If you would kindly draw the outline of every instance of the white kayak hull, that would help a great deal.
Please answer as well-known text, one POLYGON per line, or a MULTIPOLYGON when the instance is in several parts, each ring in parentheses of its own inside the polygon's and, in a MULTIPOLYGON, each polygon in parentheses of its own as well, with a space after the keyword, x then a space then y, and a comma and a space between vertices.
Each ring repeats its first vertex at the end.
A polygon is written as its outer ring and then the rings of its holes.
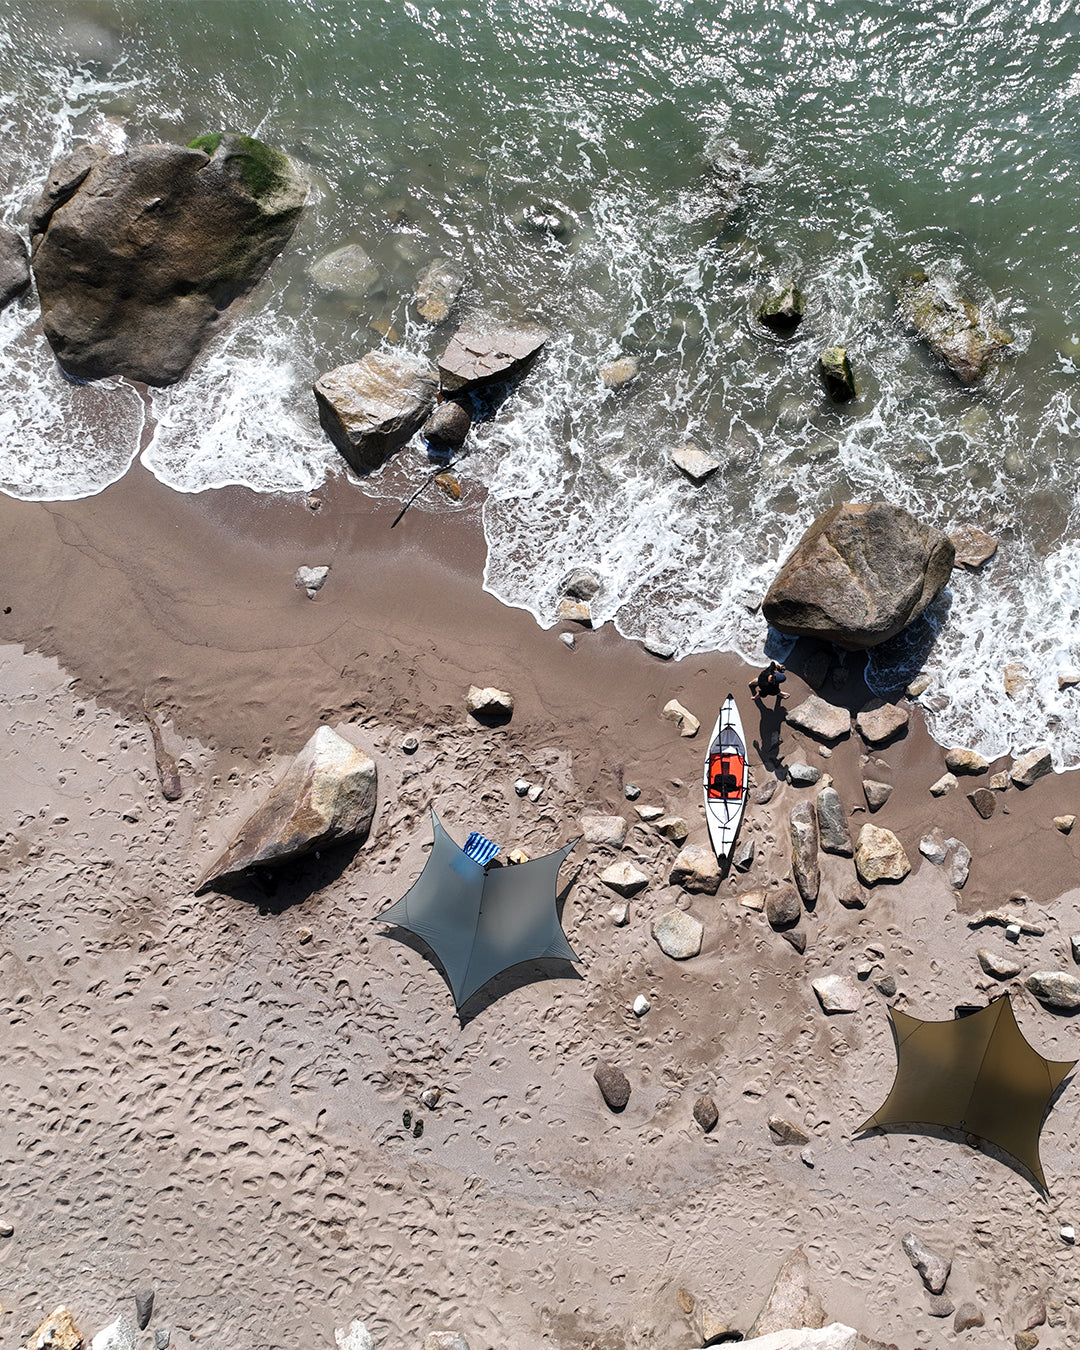
POLYGON ((745 738, 740 717, 733 697, 729 695, 722 705, 711 735, 705 759, 703 779, 703 792, 706 816, 713 849, 721 863, 728 858, 734 845, 745 807, 748 788, 748 775, 745 738))

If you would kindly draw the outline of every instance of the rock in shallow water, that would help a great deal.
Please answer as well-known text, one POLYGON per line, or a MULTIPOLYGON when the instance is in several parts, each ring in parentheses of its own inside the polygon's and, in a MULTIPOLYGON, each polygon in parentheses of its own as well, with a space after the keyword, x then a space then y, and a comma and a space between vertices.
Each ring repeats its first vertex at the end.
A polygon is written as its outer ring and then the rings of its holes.
POLYGON ((446 319, 464 284, 464 271, 459 264, 443 258, 438 258, 433 261, 417 279, 415 302, 416 308, 421 317, 430 323, 440 323, 446 319))
POLYGON ((897 289, 899 311, 903 319, 956 376, 963 385, 975 385, 985 376, 997 355, 1012 342, 1011 335, 992 320, 988 309, 981 308, 961 293, 954 279, 943 276, 930 277, 925 271, 916 270, 903 279, 897 289))
POLYGON ((548 340, 549 334, 537 326, 507 325, 488 319, 476 318, 461 327, 452 339, 439 361, 439 375, 443 390, 460 391, 514 378, 524 372, 548 340))
POLYGON ((31 275, 27 247, 21 236, 13 231, 0 227, 0 311, 29 287, 31 275))
POLYGON ((832 346, 824 350, 819 357, 819 371, 826 391, 833 402, 844 403, 855 398, 857 393, 850 362, 846 349, 841 346, 832 346))
POLYGON ((359 361, 335 369, 319 377, 313 386, 322 426, 352 468, 362 476, 378 468, 420 428, 435 405, 437 390, 434 369, 426 362, 402 352, 372 352, 359 361))
POLYGON ((1016 759, 1010 771, 1010 780, 1017 786, 1023 788, 1029 787, 1040 778, 1053 772, 1051 752, 1047 746, 1040 746, 1022 755, 1016 759))

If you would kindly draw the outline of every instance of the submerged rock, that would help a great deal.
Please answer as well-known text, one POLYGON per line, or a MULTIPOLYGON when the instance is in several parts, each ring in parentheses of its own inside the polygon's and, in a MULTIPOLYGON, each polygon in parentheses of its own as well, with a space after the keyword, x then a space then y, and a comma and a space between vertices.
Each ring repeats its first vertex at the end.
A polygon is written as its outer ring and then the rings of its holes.
POLYGON ((213 133, 184 146, 151 143, 117 155, 75 153, 56 164, 33 212, 33 263, 46 335, 63 369, 80 379, 121 375, 153 385, 168 385, 183 377, 207 340, 221 329, 293 235, 308 187, 286 155, 247 136, 213 133))
POLYGON ((424 423, 435 404, 437 389, 434 370, 428 363, 403 352, 372 352, 357 362, 337 368, 319 377, 314 386, 321 424, 352 468, 360 474, 370 473, 406 443, 424 423))
POLYGON ((535 326, 501 324, 493 320, 476 318, 456 332, 439 361, 439 377, 444 390, 460 391, 514 378, 525 371, 549 339, 548 332, 535 326))
POLYGON ((606 389, 615 390, 622 388, 636 380, 640 373, 640 363, 637 357, 632 355, 627 355, 602 365, 599 369, 599 373, 602 383, 606 389))
POLYGON ((925 271, 918 270, 901 280, 897 292, 899 311, 904 321, 966 386, 974 385, 984 377, 998 354, 1012 342, 1011 335, 995 323, 988 313, 960 293, 958 286, 951 278, 929 276, 925 271))
POLYGON ((371 295, 378 289, 380 281, 379 269, 360 244, 346 244, 317 260, 308 269, 309 276, 323 290, 336 292, 358 299, 371 295))
POLYGON ((31 276, 27 247, 22 237, 13 231, 0 226, 0 310, 2 310, 29 287, 31 276))
POLYGON ((771 331, 782 337, 791 336, 802 320, 804 309, 803 295, 793 281, 788 281, 776 292, 767 298, 758 309, 758 317, 761 323, 771 331))
POLYGON ((429 323, 441 323, 447 318, 462 289, 464 282, 464 269, 458 264, 443 257, 433 261, 417 279, 415 297, 415 306, 421 317, 429 323))
POLYGON ((819 370, 826 392, 834 402, 843 403, 855 398, 857 394, 850 363, 846 349, 841 346, 832 346, 824 350, 819 358, 819 370))
POLYGON ((246 822, 225 851, 211 864, 197 888, 197 893, 255 867, 274 865, 305 855, 315 849, 348 839, 367 837, 374 813, 377 793, 377 771, 373 759, 329 728, 321 725, 298 754, 268 798, 246 822))
POLYGON ((955 564, 972 570, 977 569, 994 555, 998 547, 998 540, 974 525, 964 524, 953 530, 949 536, 955 548, 955 564))
POLYGON ((819 517, 801 539, 774 579, 762 605, 765 620, 784 633, 829 641, 849 650, 868 649, 895 636, 924 611, 948 582, 954 559, 953 545, 941 531, 921 523, 906 510, 883 503, 842 503, 819 517))

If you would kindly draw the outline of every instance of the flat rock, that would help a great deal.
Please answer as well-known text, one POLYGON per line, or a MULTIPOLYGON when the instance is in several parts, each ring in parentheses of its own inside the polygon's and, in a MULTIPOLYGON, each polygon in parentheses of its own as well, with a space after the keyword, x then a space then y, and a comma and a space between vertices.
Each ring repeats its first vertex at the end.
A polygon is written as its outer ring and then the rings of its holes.
POLYGON ((1000 352, 1011 343, 1011 335, 993 321, 989 308, 979 306, 961 292, 955 280, 945 275, 931 276, 919 268, 903 278, 897 288, 898 309, 903 320, 965 386, 975 385, 984 378, 1000 352))
POLYGON ((1040 746, 1016 758, 1010 770, 1010 778, 1013 784, 1021 788, 1029 787, 1040 778, 1052 772, 1053 768, 1050 747, 1040 746))
POLYGON ((653 938, 667 956, 677 960, 689 959, 699 954, 702 946, 704 927, 700 921, 685 911, 675 909, 654 919, 651 929, 653 938))
POLYGON ((978 568, 992 557, 998 548, 998 539, 972 524, 965 524, 956 528, 949 536, 955 548, 955 563, 970 569, 978 568))
POLYGON ((629 1100, 631 1089, 629 1081, 621 1069, 601 1061, 597 1065, 594 1071, 594 1078, 608 1107, 615 1113, 623 1111, 629 1100))
POLYGON ((788 1328, 740 1342, 744 1350, 859 1350, 860 1338, 856 1329, 840 1323, 833 1323, 817 1329, 811 1328, 788 1328))
POLYGON ((851 727, 851 716, 848 710, 828 703, 814 693, 787 714, 787 724, 826 742, 839 740, 849 735, 851 727))
POLYGON ((430 323, 440 323, 446 320, 463 287, 465 278, 464 269, 456 262, 443 258, 437 258, 421 273, 417 280, 414 301, 417 311, 424 320, 430 323))
POLYGON ((352 468, 362 476, 378 468, 419 430, 434 408, 437 392, 435 373, 430 364, 405 352, 371 352, 360 360, 332 370, 316 379, 314 390, 322 426, 352 468))
POLYGON ((816 805, 820 846, 824 852, 849 857, 853 856, 853 847, 846 812, 838 793, 831 787, 825 787, 818 793, 816 805))
POLYGON ((820 872, 818 860, 819 837, 817 813, 813 803, 803 799, 791 809, 789 825, 792 870, 796 885, 803 900, 808 907, 812 907, 818 898, 820 886, 820 872))
POLYGON ((739 843, 732 854, 732 864, 736 871, 745 872, 752 866, 755 854, 755 843, 753 838, 746 838, 739 843))
POLYGON ((511 716, 514 710, 514 699, 512 693, 489 686, 483 687, 471 685, 466 694, 465 702, 466 710, 470 715, 480 718, 506 720, 511 716))
POLYGON ((987 771, 989 767, 989 761, 979 753, 962 747, 956 747, 948 750, 946 754, 946 766, 953 775, 969 774, 974 775, 981 774, 987 771))
POLYGON ((822 1328, 826 1322, 826 1312, 819 1298, 811 1291, 809 1263, 804 1251, 800 1246, 783 1263, 761 1310, 749 1331, 750 1338, 767 1336, 779 1332, 789 1333, 797 1328, 822 1328))
POLYGON ((703 1131, 707 1133, 711 1132, 718 1122, 718 1108, 713 1098, 708 1095, 702 1095, 694 1102, 693 1115, 695 1120, 703 1131))
POLYGON ((802 914, 802 901, 799 893, 795 886, 783 883, 777 890, 768 892, 765 899, 765 912, 767 920, 775 930, 789 929, 800 921, 802 914))
POLYGON ((797 1124, 777 1115, 773 1114, 768 1117, 767 1125, 776 1142, 782 1144, 803 1146, 809 1143, 810 1137, 807 1131, 797 1124))
POLYGON ((665 815, 665 810, 661 807, 653 805, 639 805, 634 808, 642 822, 650 823, 660 819, 665 815))
POLYGON ((809 765, 801 761, 796 761, 787 766, 789 780, 798 787, 816 785, 822 777, 822 771, 818 767, 809 765))
POLYGON ((855 865, 860 879, 864 885, 872 886, 880 882, 899 882, 910 872, 910 864, 900 841, 892 831, 866 823, 860 830, 855 849, 855 865))
POLYGON ((863 779, 862 784, 865 799, 871 812, 876 812, 887 802, 893 791, 893 785, 877 780, 863 779))
POLYGON ((983 971, 994 978, 1001 980, 1014 978, 1020 974, 1021 966, 1019 962, 1002 956, 987 949, 979 949, 976 954, 983 971))
POLYGON ((1025 985, 1045 1006, 1058 1011, 1071 1011, 1080 1007, 1080 978, 1067 972, 1037 971, 1028 976, 1025 981, 1025 985))
POLYGON ((674 861, 670 875, 671 884, 680 886, 688 892, 715 894, 719 888, 721 877, 718 861, 712 849, 699 845, 690 845, 681 850, 674 861))
POLYGON ((29 287, 31 276, 27 246, 22 237, 15 232, 4 227, 0 227, 0 310, 2 310, 29 287))
POLYGON ((967 798, 981 818, 988 819, 994 815, 997 803, 997 798, 994 792, 988 787, 980 787, 967 794, 967 798))
POLYGON ((626 859, 612 864, 599 874, 600 881, 621 896, 630 897, 642 890, 648 883, 648 876, 626 859))
POLYGON ((196 891, 241 875, 250 868, 272 866, 344 840, 366 838, 372 822, 377 798, 377 772, 374 760, 328 727, 322 725, 310 738, 263 804, 250 816, 228 847, 208 868, 196 891))
POLYGON ((862 994, 857 985, 847 977, 836 975, 828 975, 812 981, 812 986, 824 1012, 829 1014, 858 1012, 862 1005, 862 994))
POLYGON ((550 335, 546 330, 534 325, 515 325, 501 324, 493 320, 475 319, 460 328, 451 340, 439 361, 439 378, 444 391, 458 391, 512 379, 524 372, 546 343, 550 335))
POLYGON ((674 815, 666 815, 655 821, 655 827, 658 833, 676 843, 681 844, 687 837, 689 833, 689 826, 684 818, 674 815))
POLYGON ((661 716, 677 725, 681 736, 689 738, 695 736, 700 726, 699 720, 676 700, 672 699, 662 709, 661 716))
POLYGON ((720 462, 704 452, 694 442, 690 441, 672 448, 668 452, 670 461, 682 472, 695 483, 703 482, 713 475, 721 467, 720 462))
POLYGON ((41 1350, 45 1346, 51 1350, 82 1350, 85 1343, 82 1335, 67 1308, 60 1305, 44 1320, 26 1343, 25 1350, 41 1350))
POLYGON ((586 814, 579 818, 584 842, 618 848, 622 848, 627 835, 628 823, 624 817, 610 815, 586 814))
MULTIPOLYGON (((766 904, 766 892, 761 889, 755 889, 744 893, 739 896, 739 904, 743 907, 758 912, 764 911, 766 904)), ((1080 934, 1077 939, 1080 941, 1080 934)))
POLYGON ((939 797, 944 795, 956 787, 958 783, 957 777, 951 772, 947 772, 930 786, 929 791, 934 797, 939 797))
POLYGON ((932 1250, 912 1232, 903 1237, 901 1244, 905 1253, 921 1277, 926 1288, 932 1294, 939 1294, 944 1290, 951 1268, 951 1260, 932 1250))
POLYGON ((870 705, 859 712, 856 718, 856 724, 860 735, 865 742, 872 745, 879 745, 888 742, 908 726, 910 717, 909 710, 894 703, 881 702, 875 705, 870 705))

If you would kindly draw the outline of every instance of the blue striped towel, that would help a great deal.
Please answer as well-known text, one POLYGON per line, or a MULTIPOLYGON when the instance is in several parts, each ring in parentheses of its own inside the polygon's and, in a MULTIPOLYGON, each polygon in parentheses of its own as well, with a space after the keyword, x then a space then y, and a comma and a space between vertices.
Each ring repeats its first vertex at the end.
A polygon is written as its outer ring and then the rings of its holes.
POLYGON ((498 846, 476 831, 470 833, 462 851, 473 860, 482 866, 486 866, 500 850, 498 846))

